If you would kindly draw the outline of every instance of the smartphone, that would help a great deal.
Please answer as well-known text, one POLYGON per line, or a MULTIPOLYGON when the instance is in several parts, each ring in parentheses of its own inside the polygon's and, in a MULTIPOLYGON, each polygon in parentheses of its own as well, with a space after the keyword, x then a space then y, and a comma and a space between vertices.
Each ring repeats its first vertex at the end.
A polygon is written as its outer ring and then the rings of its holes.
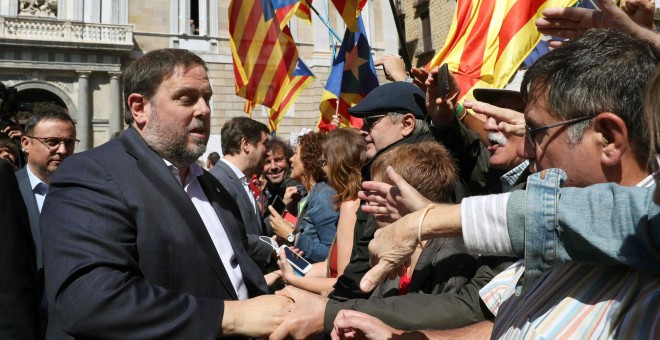
POLYGON ((271 238, 268 236, 259 236, 259 240, 266 243, 273 248, 273 250, 277 253, 279 253, 279 246, 276 241, 271 238))
POLYGON ((302 257, 293 251, 289 247, 284 247, 282 248, 285 252, 286 257, 288 261, 292 266, 294 270, 302 274, 303 276, 312 269, 312 265, 306 260, 302 257))
POLYGON ((311 270, 312 266, 311 264, 299 255, 294 252, 288 247, 285 245, 279 246, 276 241, 271 238, 267 236, 259 236, 260 241, 264 242, 271 246, 278 256, 281 249, 284 249, 287 260, 294 270, 297 275, 302 276, 311 270))
POLYGON ((449 73, 448 64, 444 63, 440 68, 438 72, 437 78, 437 82, 438 96, 441 97, 445 97, 449 93, 450 89, 450 77, 449 73))
POLYGON ((286 209, 286 205, 283 201, 279 195, 277 196, 275 196, 272 205, 276 212, 277 210, 278 214, 283 215, 286 209))

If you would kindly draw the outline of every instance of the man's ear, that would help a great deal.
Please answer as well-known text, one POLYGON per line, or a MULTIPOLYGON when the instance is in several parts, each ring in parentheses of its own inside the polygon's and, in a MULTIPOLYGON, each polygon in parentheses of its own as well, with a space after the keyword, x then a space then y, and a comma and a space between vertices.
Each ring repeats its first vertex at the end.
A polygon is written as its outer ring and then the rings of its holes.
POLYGON ((614 113, 606 112, 600 114, 594 118, 594 129, 596 138, 601 138, 596 141, 601 149, 601 161, 603 165, 610 166, 614 166, 620 163, 629 146, 628 131, 624 121, 614 113))
POLYGON ((146 122, 148 118, 149 114, 147 107, 151 104, 149 102, 142 94, 133 93, 128 96, 128 105, 131 111, 131 113, 135 122, 138 126, 143 126, 146 122))
POLYGON ((246 138, 242 138, 240 144, 241 149, 245 154, 249 154, 251 147, 250 143, 249 142, 246 138))
POLYGON ((25 136, 21 136, 21 141, 20 139, 22 151, 27 155, 29 156, 30 146, 30 138, 29 138, 25 136))
POLYGON ((405 137, 412 135, 415 129, 415 124, 416 120, 413 114, 412 113, 408 113, 403 115, 401 119, 400 123, 403 127, 402 131, 402 135, 405 137))

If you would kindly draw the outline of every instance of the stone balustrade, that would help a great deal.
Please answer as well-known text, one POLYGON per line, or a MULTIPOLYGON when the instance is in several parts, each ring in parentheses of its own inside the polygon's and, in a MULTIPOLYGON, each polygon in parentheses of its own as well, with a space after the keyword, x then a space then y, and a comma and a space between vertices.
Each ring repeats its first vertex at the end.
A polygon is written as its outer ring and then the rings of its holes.
POLYGON ((33 41, 46 41, 55 43, 60 42, 82 44, 89 44, 95 46, 100 44, 115 45, 122 45, 128 47, 133 45, 133 27, 130 25, 118 25, 51 20, 20 18, 0 17, 0 39, 22 40, 26 43, 33 41))

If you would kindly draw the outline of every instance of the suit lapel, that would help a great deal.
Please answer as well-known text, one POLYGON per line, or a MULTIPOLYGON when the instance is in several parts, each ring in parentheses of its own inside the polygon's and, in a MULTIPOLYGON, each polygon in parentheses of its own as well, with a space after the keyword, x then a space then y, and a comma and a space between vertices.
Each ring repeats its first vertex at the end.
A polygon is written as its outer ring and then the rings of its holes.
POLYGON ((139 169, 144 175, 170 204, 176 211, 198 241, 201 248, 209 258, 209 262, 227 291, 234 299, 238 298, 217 251, 203 221, 199 215, 191 200, 166 165, 161 157, 148 147, 136 131, 129 129, 128 133, 124 133, 121 138, 126 147, 127 152, 132 155, 137 159, 137 165, 139 169))
POLYGON ((433 260, 438 252, 443 246, 447 239, 442 238, 440 239, 432 239, 428 241, 425 247, 422 251, 417 261, 413 274, 414 280, 411 280, 409 291, 419 291, 422 283, 426 281, 432 269, 433 260))
POLYGON ((220 161, 220 167, 231 180, 233 184, 236 195, 248 209, 247 210, 250 214, 251 218, 256 218, 255 210, 253 205, 246 193, 242 183, 231 168, 226 164, 222 161, 220 161))
POLYGON ((43 266, 43 251, 41 239, 40 224, 39 219, 40 215, 38 206, 32 188, 27 171, 27 164, 23 169, 19 170, 16 174, 19 185, 19 189, 28 212, 29 222, 35 248, 37 262, 37 266, 40 270, 43 266))
POLYGON ((205 171, 198 179, 204 191, 220 220, 231 244, 242 273, 244 282, 247 287, 251 297, 262 294, 268 291, 268 290, 260 270, 256 264, 250 257, 245 247, 246 241, 246 235, 245 228, 242 224, 241 214, 236 204, 232 204, 231 200, 226 199, 231 197, 224 187, 217 180, 214 176, 205 171))

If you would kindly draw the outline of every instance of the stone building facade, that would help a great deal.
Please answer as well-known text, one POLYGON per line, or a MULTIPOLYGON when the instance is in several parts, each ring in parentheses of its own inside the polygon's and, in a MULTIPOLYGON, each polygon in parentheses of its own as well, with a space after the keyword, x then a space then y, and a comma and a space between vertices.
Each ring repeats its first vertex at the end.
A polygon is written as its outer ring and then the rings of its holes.
POLYGON ((412 61, 412 65, 416 67, 421 67, 427 64, 440 50, 444 44, 447 34, 449 30, 456 6, 456 0, 397 0, 397 7, 400 21, 404 27, 407 49, 412 61))
MULTIPOLYGON (((0 81, 18 90, 17 99, 23 101, 54 101, 66 107, 76 123, 81 142, 76 151, 81 151, 106 142, 114 132, 124 129, 119 83, 120 71, 132 60, 151 50, 170 47, 191 49, 207 62, 214 93, 212 104, 212 136, 208 151, 219 151, 219 135, 221 126, 228 118, 243 115, 244 100, 235 95, 227 16, 230 0, 0 0, 0 81)), ((319 115, 318 106, 332 60, 333 49, 339 46, 318 17, 314 14, 312 27, 295 17, 291 23, 292 34, 299 47, 300 55, 317 77, 291 108, 281 123, 278 133, 287 140, 291 132, 298 131, 303 127, 315 128, 319 115)), ((393 17, 388 0, 369 0, 363 12, 363 18, 375 59, 385 53, 398 53, 399 45, 393 17)), ((313 5, 330 23, 343 38, 344 24, 329 0, 315 0, 313 5)), ((413 4, 421 1, 404 1, 407 39, 410 43, 415 33, 413 4)), ((258 105, 253 112, 253 118, 267 123, 266 109, 258 105)), ((430 5, 439 2, 445 7, 444 0, 433 0, 430 5)), ((379 69, 381 83, 386 81, 379 69)))

